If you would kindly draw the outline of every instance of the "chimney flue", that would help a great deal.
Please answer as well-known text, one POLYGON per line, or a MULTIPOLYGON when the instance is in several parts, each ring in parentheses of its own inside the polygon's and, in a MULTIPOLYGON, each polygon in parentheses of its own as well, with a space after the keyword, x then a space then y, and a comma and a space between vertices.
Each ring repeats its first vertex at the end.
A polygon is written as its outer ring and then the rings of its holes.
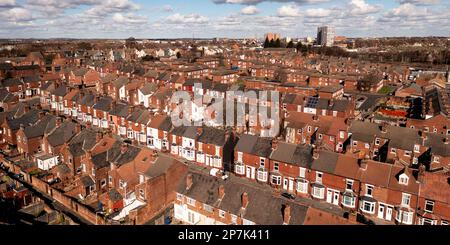
POLYGON ((291 210, 290 205, 286 204, 285 206, 284 204, 283 215, 283 222, 285 225, 289 224, 291 216, 291 210))
POLYGON ((225 194, 225 187, 222 185, 220 185, 218 189, 218 197, 221 201, 222 200, 225 194))
POLYGON ((248 194, 245 192, 244 192, 241 197, 241 202, 243 210, 244 209, 248 206, 249 201, 248 198, 248 194))
POLYGON ((186 181, 186 189, 188 190, 192 187, 193 181, 193 177, 191 173, 190 172, 187 176, 186 181))

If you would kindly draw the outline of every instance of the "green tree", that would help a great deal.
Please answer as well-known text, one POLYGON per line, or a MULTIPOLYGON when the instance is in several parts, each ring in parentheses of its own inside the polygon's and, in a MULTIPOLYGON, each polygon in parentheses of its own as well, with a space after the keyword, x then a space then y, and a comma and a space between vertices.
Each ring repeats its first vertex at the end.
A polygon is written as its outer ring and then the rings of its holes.
POLYGON ((286 48, 294 48, 294 44, 292 40, 287 44, 286 48))
POLYGON ((275 42, 274 47, 279 48, 281 47, 281 43, 280 39, 277 39, 275 42))
POLYGON ((264 48, 268 48, 270 44, 268 37, 266 37, 264 44, 264 48))

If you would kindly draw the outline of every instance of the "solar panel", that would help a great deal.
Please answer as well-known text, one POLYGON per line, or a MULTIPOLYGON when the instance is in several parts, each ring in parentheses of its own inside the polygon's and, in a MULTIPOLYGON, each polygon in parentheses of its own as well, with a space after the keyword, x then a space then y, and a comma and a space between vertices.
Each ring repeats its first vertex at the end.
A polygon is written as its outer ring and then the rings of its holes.
POLYGON ((306 107, 313 108, 315 108, 317 106, 319 99, 318 97, 309 97, 307 102, 306 107))

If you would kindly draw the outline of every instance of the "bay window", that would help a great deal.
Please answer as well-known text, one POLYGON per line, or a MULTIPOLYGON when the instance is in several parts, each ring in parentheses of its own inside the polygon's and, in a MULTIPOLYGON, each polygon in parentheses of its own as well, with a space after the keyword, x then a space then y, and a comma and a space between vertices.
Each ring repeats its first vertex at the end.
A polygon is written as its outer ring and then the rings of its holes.
POLYGON ((257 172, 257 177, 258 181, 265 182, 267 182, 267 176, 268 174, 267 170, 266 170, 263 168, 259 168, 257 172))
POLYGON ((244 175, 245 173, 245 168, 243 164, 236 164, 235 167, 235 173, 240 175, 244 175))
POLYGON ((271 179, 271 183, 274 185, 281 185, 281 176, 277 175, 272 175, 271 179))
POLYGON ((375 201, 365 200, 363 200, 361 201, 360 210, 366 213, 373 214, 375 213, 375 209, 376 203, 375 201))
POLYGON ((398 210, 396 217, 396 221, 405 224, 412 224, 413 222, 413 212, 410 211, 398 210))
POLYGON ((356 197, 351 193, 344 193, 343 196, 342 205, 349 208, 354 208, 355 206, 356 197))
POLYGON ((308 183, 309 183, 306 179, 300 178, 297 181, 297 191, 300 193, 307 194, 308 192, 308 183))
POLYGON ((320 185, 313 185, 312 190, 312 191, 311 195, 315 198, 323 199, 324 197, 325 187, 320 185))

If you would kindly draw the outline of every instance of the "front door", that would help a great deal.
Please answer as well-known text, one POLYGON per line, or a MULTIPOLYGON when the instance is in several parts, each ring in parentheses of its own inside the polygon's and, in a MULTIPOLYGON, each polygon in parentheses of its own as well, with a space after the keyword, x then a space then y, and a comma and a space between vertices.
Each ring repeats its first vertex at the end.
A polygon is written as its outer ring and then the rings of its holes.
POLYGON ((286 178, 284 178, 283 184, 283 188, 284 190, 288 190, 288 186, 289 180, 286 178))
POLYGON ((389 222, 392 218, 392 208, 391 207, 387 207, 386 210, 386 220, 389 220, 389 222))
POLYGON ((339 205, 339 192, 334 192, 333 199, 333 204, 335 205, 339 205))
POLYGON ((383 219, 384 219, 384 216, 385 206, 381 204, 379 205, 378 214, 378 218, 383 219))
POLYGON ((246 176, 247 178, 251 178, 251 167, 247 166, 246 171, 246 176))
POLYGON ((326 200, 328 203, 332 203, 332 199, 333 193, 331 190, 327 190, 327 196, 326 200))
POLYGON ((292 192, 293 192, 294 188, 294 180, 290 178, 289 181, 289 191, 292 192))

